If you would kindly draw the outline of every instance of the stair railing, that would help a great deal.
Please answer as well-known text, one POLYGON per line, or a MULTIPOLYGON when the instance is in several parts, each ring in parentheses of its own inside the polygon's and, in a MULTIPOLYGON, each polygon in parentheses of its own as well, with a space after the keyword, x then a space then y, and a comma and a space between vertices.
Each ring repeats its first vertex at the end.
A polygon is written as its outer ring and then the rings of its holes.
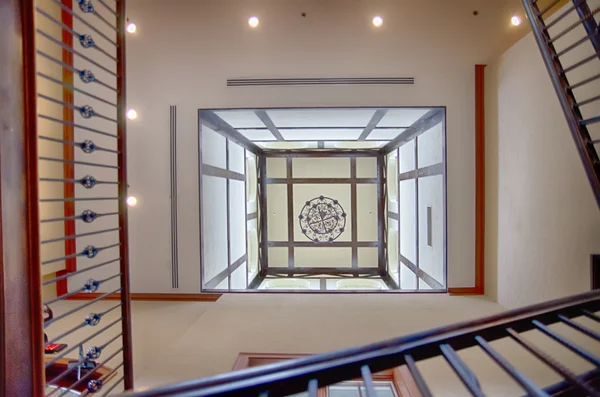
POLYGON ((312 397, 316 397, 318 388, 362 377, 366 386, 366 397, 375 397, 371 374, 403 365, 407 366, 422 396, 432 396, 426 379, 418 368, 417 361, 443 356, 472 396, 483 396, 484 392, 476 377, 476 370, 469 368, 456 351, 477 346, 522 387, 527 395, 540 396, 556 395, 573 391, 578 395, 600 395, 593 383, 600 381, 600 359, 590 352, 554 330, 549 324, 561 323, 600 342, 600 334, 573 318, 585 317, 600 323, 600 316, 594 313, 600 310, 600 290, 583 294, 527 307, 484 318, 421 332, 365 346, 252 368, 203 379, 192 380, 144 391, 127 393, 127 397, 200 396, 285 396, 305 391, 312 397), (503 338, 511 338, 550 368, 564 377, 565 381, 544 389, 537 386, 489 343, 503 338), (550 354, 523 337, 522 333, 534 329, 539 330, 546 337, 552 339, 594 365, 595 369, 579 375, 572 374, 552 358, 550 354))
POLYGON ((522 0, 535 37, 572 135, 597 202, 600 208, 600 162, 597 150, 600 144, 600 133, 595 138, 590 135, 590 128, 600 122, 600 113, 598 104, 600 100, 600 89, 596 89, 596 85, 590 85, 600 81, 600 35, 596 19, 600 12, 600 8, 591 10, 586 0, 572 0, 572 4, 561 10, 555 15, 549 16, 551 10, 555 9, 561 0, 554 0, 548 5, 540 10, 538 0, 522 0), (579 54, 589 45, 589 51, 579 58, 579 54))

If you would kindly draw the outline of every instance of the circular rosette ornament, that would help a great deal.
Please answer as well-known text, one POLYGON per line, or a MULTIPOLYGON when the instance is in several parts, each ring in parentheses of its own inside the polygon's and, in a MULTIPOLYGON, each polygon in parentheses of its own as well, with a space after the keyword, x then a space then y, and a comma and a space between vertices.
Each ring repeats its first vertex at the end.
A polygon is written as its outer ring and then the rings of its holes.
POLYGON ((324 196, 320 196, 306 202, 298 217, 302 232, 307 238, 316 243, 323 243, 332 242, 338 238, 345 230, 347 214, 337 200, 324 196))

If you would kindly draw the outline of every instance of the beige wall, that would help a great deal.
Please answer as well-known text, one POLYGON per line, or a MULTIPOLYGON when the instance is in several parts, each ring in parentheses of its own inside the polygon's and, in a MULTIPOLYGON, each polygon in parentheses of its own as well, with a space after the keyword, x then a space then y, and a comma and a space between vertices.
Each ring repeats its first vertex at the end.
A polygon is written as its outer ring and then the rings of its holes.
POLYGON ((519 1, 478 3, 479 17, 472 16, 472 7, 445 0, 402 2, 387 0, 375 2, 361 0, 255 1, 226 0, 192 1, 132 0, 128 3, 127 16, 138 24, 138 33, 127 37, 128 104, 138 110, 139 119, 128 125, 129 184, 143 204, 130 213, 131 268, 134 291, 171 292, 162 286, 160 280, 168 278, 169 237, 157 232, 169 228, 169 200, 168 151, 169 105, 178 105, 178 150, 180 214, 187 214, 179 222, 180 292, 198 292, 198 267, 197 108, 351 106, 447 106, 448 194, 448 257, 448 287, 474 287, 474 233, 475 229, 474 194, 474 64, 484 62, 511 42, 519 31, 508 25, 511 13, 521 9, 519 1), (226 87, 226 78, 359 77, 364 76, 408 76, 417 79, 413 86, 226 87), (374 14, 382 14, 385 20, 382 30, 374 30, 370 21, 374 14), (255 13, 261 20, 259 29, 250 31, 246 19, 255 13), (413 15, 428 16, 425 23, 413 15))
MULTIPOLYGON (((561 109, 533 37, 530 33, 487 67, 486 75, 486 292, 507 308, 575 293, 589 289, 589 255, 600 252, 600 215, 561 109)), ((567 66, 584 57, 581 51, 589 51, 591 47, 587 42, 566 61, 567 66)), ((592 70, 584 69, 568 76, 575 83, 592 70)), ((570 39, 565 40, 565 45, 584 35, 584 30, 577 28, 570 39)), ((600 82, 586 88, 596 94, 600 89, 600 82)), ((600 103, 596 103, 596 115, 600 110, 600 103)), ((583 92, 582 97, 592 96, 583 92)), ((595 61, 591 68, 599 66, 595 61)))

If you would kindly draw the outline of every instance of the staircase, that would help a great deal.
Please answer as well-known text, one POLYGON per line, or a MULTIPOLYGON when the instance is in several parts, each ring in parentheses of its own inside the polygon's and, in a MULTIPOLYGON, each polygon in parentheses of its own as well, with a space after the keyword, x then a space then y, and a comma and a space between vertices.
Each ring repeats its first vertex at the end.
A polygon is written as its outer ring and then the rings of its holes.
POLYGON ((598 156, 600 141, 600 37, 598 22, 600 15, 600 5, 591 10, 587 0, 572 0, 572 4, 552 15, 550 14, 561 1, 555 0, 540 9, 540 0, 522 0, 543 59, 556 92, 597 202, 600 208, 600 160, 598 156))
POLYGON ((468 366, 458 353, 466 349, 476 347, 491 359, 522 388, 524 394, 530 396, 600 396, 600 358, 582 346, 589 345, 597 351, 600 334, 584 324, 583 318, 599 324, 600 316, 594 313, 600 310, 600 290, 580 295, 544 303, 477 320, 426 331, 370 345, 239 371, 204 379, 194 380, 141 392, 125 394, 130 397, 189 396, 258 396, 265 397, 286 396, 306 391, 310 397, 317 397, 320 388, 347 380, 363 378, 367 397, 376 397, 373 385, 373 374, 384 370, 406 365, 421 396, 432 396, 428 383, 432 378, 425 377, 418 368, 419 362, 437 357, 443 357, 465 386, 463 395, 486 396, 485 384, 479 382, 477 375, 478 367, 468 366), (562 377, 563 381, 545 388, 539 387, 517 368, 521 363, 509 360, 506 352, 499 347, 502 339, 510 339, 539 360, 540 364, 554 371, 562 377), (553 340, 593 366, 592 370, 576 374, 556 359, 557 348, 550 349, 546 347, 548 340, 553 340), (561 324, 575 331, 567 337, 565 332, 556 330, 561 324), (540 332, 534 340, 530 335, 533 329, 540 332), (581 335, 587 337, 588 343, 581 343, 581 335))

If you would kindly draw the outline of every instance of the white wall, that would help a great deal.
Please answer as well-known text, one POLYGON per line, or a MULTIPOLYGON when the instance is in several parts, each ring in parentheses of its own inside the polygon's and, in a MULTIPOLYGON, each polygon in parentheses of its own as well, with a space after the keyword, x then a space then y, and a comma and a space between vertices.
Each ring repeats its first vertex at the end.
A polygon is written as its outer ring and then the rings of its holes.
MULTIPOLYGON (((180 223, 180 275, 198 263, 197 190, 197 108, 336 106, 447 106, 448 156, 449 287, 474 286, 474 64, 485 61, 510 39, 508 27, 495 16, 497 4, 481 4, 479 17, 473 17, 471 9, 443 0, 424 2, 382 0, 376 3, 361 0, 324 2, 317 0, 296 1, 186 0, 130 0, 128 4, 128 17, 138 24, 138 32, 127 39, 128 103, 139 111, 139 119, 129 125, 129 180, 131 187, 146 204, 143 210, 131 212, 131 247, 139 247, 142 242, 158 252, 168 251, 169 238, 155 232, 169 227, 168 175, 160 170, 168 168, 168 104, 178 105, 179 154, 180 182, 180 212, 188 215, 180 223), (244 77, 305 77, 410 76, 416 79, 415 86, 343 86, 226 88, 225 79, 244 77), (250 31, 246 21, 250 15, 258 15, 262 24, 257 30, 250 31), (375 30, 369 22, 374 14, 384 15, 383 29, 375 30), (414 15, 428 16, 425 23, 414 15)), ((168 277, 164 265, 132 251, 133 280, 143 263, 149 277, 168 277)), ((195 292, 195 286, 181 286, 181 292, 195 292)))
MULTIPOLYGON (((600 214, 565 120, 533 36, 529 34, 486 68, 486 292, 504 306, 512 307, 584 291, 590 289, 590 254, 600 252, 600 214)), ((583 58, 582 51, 590 52, 591 44, 585 43, 565 61, 565 67, 583 58)), ((563 45, 571 43, 586 34, 578 27, 563 45)), ((568 76, 573 83, 581 80, 583 70, 568 76)), ((590 93, 598 94, 600 83, 596 82, 587 88, 590 93)), ((598 66, 596 62, 591 64, 588 73, 598 66)), ((600 104, 596 104, 596 115, 600 110, 600 104)), ((600 2, 594 0, 591 9, 600 2)))

